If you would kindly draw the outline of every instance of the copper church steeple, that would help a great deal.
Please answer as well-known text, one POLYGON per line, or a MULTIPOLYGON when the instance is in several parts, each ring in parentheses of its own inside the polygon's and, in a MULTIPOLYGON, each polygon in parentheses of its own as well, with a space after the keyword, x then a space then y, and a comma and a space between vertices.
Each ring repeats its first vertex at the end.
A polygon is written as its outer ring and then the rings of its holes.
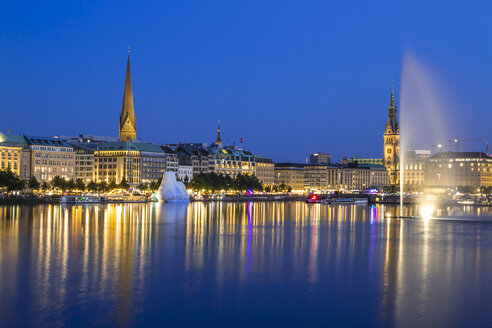
POLYGON ((119 127, 119 136, 122 142, 128 142, 136 139, 136 121, 135 119, 134 108, 132 90, 130 68, 130 58, 128 54, 128 57, 126 75, 124 93, 122 109, 120 116, 119 127))

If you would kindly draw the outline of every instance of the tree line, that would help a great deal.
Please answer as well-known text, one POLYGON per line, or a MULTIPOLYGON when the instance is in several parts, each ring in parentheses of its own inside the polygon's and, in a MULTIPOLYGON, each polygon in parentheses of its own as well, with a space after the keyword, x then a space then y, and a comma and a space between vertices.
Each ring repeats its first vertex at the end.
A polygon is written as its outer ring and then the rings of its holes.
POLYGON ((228 175, 216 174, 215 172, 207 173, 202 172, 193 176, 192 180, 188 183, 187 187, 196 190, 210 190, 214 192, 222 190, 232 190, 245 191, 249 189, 257 191, 263 191, 263 186, 256 176, 239 174, 234 177, 228 175))
MULTIPOLYGON (((107 192, 117 188, 126 189, 130 187, 129 183, 123 177, 122 182, 118 183, 114 180, 108 182, 104 181, 100 182, 91 181, 86 184, 81 178, 68 180, 56 175, 49 183, 47 182, 40 183, 34 176, 27 180, 23 180, 10 170, 0 170, 0 188, 5 188, 8 192, 17 191, 21 191, 25 189, 34 190, 47 190, 52 189, 64 191, 71 191, 75 190, 97 192, 107 192)), ((272 187, 268 186, 264 188, 256 176, 239 174, 234 177, 227 175, 212 173, 200 173, 194 176, 190 182, 186 183, 187 187, 196 190, 210 190, 214 192, 222 190, 230 190, 245 191, 250 189, 256 191, 280 191, 284 192, 291 191, 290 186, 284 184, 272 187)), ((160 187, 161 178, 149 184, 141 184, 137 187, 141 190, 146 190, 155 191, 160 187)))
POLYGON ((34 176, 26 180, 22 179, 9 169, 5 170, 0 170, 0 189, 4 189, 8 192, 17 191, 22 191, 26 189, 33 190, 45 190, 53 189, 65 191, 69 191, 78 190, 82 191, 105 192, 118 188, 127 189, 131 186, 129 184, 124 177, 119 184, 114 180, 107 182, 97 182, 91 181, 86 184, 82 178, 67 180, 59 176, 55 176, 49 183, 47 182, 40 183, 34 176))

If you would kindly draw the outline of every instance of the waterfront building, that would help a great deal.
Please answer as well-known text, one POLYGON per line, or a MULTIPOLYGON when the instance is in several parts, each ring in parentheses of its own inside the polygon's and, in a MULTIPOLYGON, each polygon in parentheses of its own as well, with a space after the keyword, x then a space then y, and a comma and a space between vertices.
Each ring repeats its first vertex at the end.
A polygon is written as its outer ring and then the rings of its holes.
POLYGON ((274 181, 275 185, 279 185, 283 184, 291 187, 293 191, 304 191, 304 168, 305 164, 289 163, 274 163, 275 180, 274 181))
POLYGON ((331 154, 319 152, 318 153, 310 154, 309 161, 310 164, 318 165, 321 164, 330 165, 331 163, 331 154))
POLYGON ((74 179, 75 157, 73 146, 60 139, 45 137, 24 136, 28 144, 31 156, 30 163, 31 161, 30 175, 35 176, 38 181, 43 182, 49 182, 56 176, 66 179, 74 179))
POLYGON ((304 186, 305 190, 312 191, 345 190, 365 190, 369 188, 374 188, 381 189, 389 183, 389 179, 387 171, 384 166, 376 164, 367 164, 349 163, 344 159, 345 164, 339 165, 304 165, 304 186))
POLYGON ((310 191, 323 191, 328 189, 328 165, 323 165, 307 164, 309 165, 304 165, 303 169, 304 175, 304 189, 310 191))
MULTIPOLYGON (((233 177, 239 174, 248 175, 252 175, 256 174, 256 157, 250 151, 244 150, 236 146, 225 146, 215 143, 210 146, 203 143, 191 143, 189 144, 167 144, 169 148, 174 149, 178 157, 180 163, 191 163, 193 170, 193 175, 201 173, 207 173, 214 172, 218 174, 228 175, 233 177)), ((220 140, 220 134, 218 134, 218 140, 220 140)))
POLYGON ((332 166, 327 166, 327 186, 326 188, 330 190, 337 190, 342 189, 342 182, 343 166, 341 165, 330 165, 332 166))
POLYGON ((177 156, 179 163, 191 163, 193 170, 193 175, 196 175, 200 173, 209 173, 209 153, 208 149, 207 144, 203 143, 189 143, 187 144, 170 144, 167 146, 171 149, 173 149, 177 156))
POLYGON ((492 186, 492 158, 482 152, 454 152, 448 151, 446 152, 440 152, 430 157, 425 164, 424 168, 425 172, 425 185, 426 189, 432 192, 444 192, 449 189, 454 189, 457 187, 471 187, 474 191, 478 191, 480 187, 485 186, 485 187, 492 186))
POLYGON ((74 179, 82 179, 86 184, 94 179, 94 149, 89 148, 81 145, 74 144, 73 147, 75 155, 75 164, 74 171, 75 169, 74 179))
POLYGON ((178 165, 179 163, 177 155, 172 149, 166 146, 161 146, 162 151, 163 150, 166 155, 165 167, 165 171, 171 171, 177 173, 178 171, 178 165))
POLYGON ((30 169, 31 161, 29 146, 24 136, 18 136, 0 133, 0 169, 2 170, 9 169, 23 179, 28 179, 31 175, 30 169))
POLYGON ((382 165, 376 164, 363 164, 360 166, 364 167, 365 166, 369 168, 370 172, 370 176, 369 187, 371 188, 375 188, 379 190, 381 190, 385 187, 389 185, 389 176, 386 167, 382 165))
POLYGON ((119 184, 123 178, 131 185, 138 185, 141 181, 141 173, 140 175, 141 163, 140 150, 136 147, 136 143, 128 142, 110 142, 100 144, 94 154, 94 181, 99 182, 105 181, 108 182, 114 181, 119 184))
POLYGON ((274 184, 275 176, 275 172, 273 160, 265 157, 261 155, 255 155, 255 159, 256 165, 255 164, 256 171, 255 173, 258 179, 262 184, 264 186, 271 186, 274 184))
POLYGON ((192 180, 193 178, 193 165, 192 167, 191 163, 187 164, 181 164, 181 162, 178 166, 178 168, 177 179, 182 181, 184 182, 188 182, 192 180))
POLYGON ((177 156, 180 165, 191 165, 193 176, 202 173, 208 173, 212 172, 229 176, 234 177, 240 174, 245 175, 256 175, 259 181, 265 185, 274 185, 274 165, 272 160, 261 155, 255 155, 251 152, 243 149, 237 146, 224 146, 222 140, 219 120, 217 130, 217 136, 215 142, 209 146, 205 143, 187 143, 169 144, 165 146, 174 151, 177 156))
POLYGON ((138 150, 140 154, 141 171, 140 174, 140 183, 148 184, 152 182, 157 181, 161 178, 166 170, 166 166, 168 157, 170 157, 159 145, 150 143, 133 143, 138 150))
POLYGON ((255 175, 256 169, 255 157, 251 152, 241 149, 236 146, 231 146, 227 147, 209 147, 209 171, 234 177, 239 174, 246 175, 255 175))
POLYGON ((403 178, 405 191, 419 191, 424 184, 425 180, 425 165, 431 154, 431 150, 409 150, 404 152, 404 167, 403 178))
POLYGON ((390 104, 388 110, 388 118, 385 129, 383 137, 384 141, 383 151, 383 155, 384 165, 387 169, 391 186, 392 185, 399 185, 399 154, 400 150, 399 145, 399 133, 400 135, 399 124, 397 118, 397 109, 394 98, 394 89, 391 93, 390 104))
MULTIPOLYGON (((94 177, 96 182, 105 181, 107 182, 114 181, 119 184, 123 178, 131 185, 135 186, 141 183, 148 184, 161 178, 166 170, 166 165, 169 164, 168 158, 176 158, 171 154, 167 154, 159 145, 150 143, 130 142, 100 143, 95 154, 94 177)), ((177 172, 177 166, 175 172, 177 172)))
POLYGON ((119 123, 119 136, 122 142, 127 142, 132 141, 136 139, 136 121, 134 111, 133 97, 132 90, 131 78, 130 69, 130 56, 128 55, 126 74, 123 102, 122 109, 120 116, 119 123))
POLYGON ((342 168, 341 173, 341 179, 340 184, 343 190, 364 190, 370 187, 371 175, 371 171, 367 168, 362 168, 355 166, 350 166, 342 168))

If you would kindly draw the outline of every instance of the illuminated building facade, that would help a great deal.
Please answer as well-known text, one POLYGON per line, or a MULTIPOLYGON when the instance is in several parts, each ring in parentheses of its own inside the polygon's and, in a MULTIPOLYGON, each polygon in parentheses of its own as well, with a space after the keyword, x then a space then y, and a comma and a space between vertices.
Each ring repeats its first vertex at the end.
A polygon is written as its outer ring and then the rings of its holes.
POLYGON ((440 152, 430 157, 425 164, 425 184, 427 188, 444 191, 449 188, 453 189, 459 186, 467 187, 471 187, 478 190, 482 186, 492 186, 492 159, 486 154, 482 152, 449 152, 440 152))
POLYGON ((387 171, 385 167, 377 164, 364 164, 350 163, 346 165, 336 166, 331 166, 327 168, 328 180, 327 189, 334 190, 364 190, 370 188, 374 188, 381 189, 388 184, 389 179, 387 171))
POLYGON ((107 182, 114 181, 119 184, 123 178, 131 185, 138 185, 141 181, 141 177, 140 173, 141 163, 140 150, 131 142, 110 142, 100 144, 94 154, 94 180, 97 182, 105 181, 107 182))
POLYGON ((166 147, 173 149, 177 156, 179 163, 185 164, 187 165, 191 164, 193 171, 193 175, 196 175, 200 173, 205 173, 209 172, 209 153, 208 149, 207 144, 203 143, 190 143, 186 144, 171 144, 166 147))
POLYGON ((260 155, 255 155, 256 169, 255 174, 260 182, 261 182, 263 186, 271 186, 274 184, 275 176, 275 172, 273 160, 260 155))
POLYGON ((424 184, 425 180, 425 165, 431 154, 431 150, 410 150, 404 152, 404 158, 403 175, 404 185, 405 191, 419 191, 424 184))
POLYGON ((399 183, 399 133, 400 133, 398 120, 397 119, 397 108, 395 104, 394 95, 394 90, 392 90, 391 95, 390 104, 388 110, 388 118, 385 129, 383 137, 384 138, 383 155, 384 165, 387 169, 389 177, 389 181, 391 185, 398 185, 399 183))
POLYGON ((304 191, 304 168, 305 164, 289 163, 274 163, 275 180, 274 181, 275 185, 279 185, 283 184, 291 187, 295 191, 304 191))
POLYGON ((296 190, 303 190, 312 192, 316 191, 323 192, 338 190, 364 190, 370 188, 374 188, 381 189, 389 183, 389 179, 387 171, 384 166, 375 164, 360 164, 354 163, 338 165, 321 165, 305 164, 283 163, 275 163, 275 184, 279 185, 283 183, 289 185, 296 190), (291 185, 294 184, 296 188, 291 185))
POLYGON ((247 175, 255 175, 256 164, 254 155, 250 152, 236 147, 227 147, 221 148, 209 147, 209 171, 230 176, 237 176, 238 174, 247 175))
MULTIPOLYGON (((191 165, 193 169, 193 176, 202 173, 207 173, 214 172, 218 174, 228 175, 233 177, 239 174, 246 175, 256 175, 256 157, 250 152, 242 149, 236 146, 225 146, 214 143, 211 147, 203 143, 189 143, 187 144, 169 144, 168 147, 174 150, 177 155, 180 164, 191 165)), ((217 139, 220 139, 220 133, 217 139)))
POLYGON ((166 148, 153 143, 125 142, 109 142, 99 144, 95 153, 94 170, 94 180, 97 182, 104 181, 109 182, 113 180, 119 184, 124 177, 129 184, 134 186, 143 183, 147 184, 159 180, 165 171, 172 171, 178 174, 178 164, 176 154, 169 150, 166 153, 166 148))
POLYGON ((44 137, 25 136, 28 143, 31 157, 31 176, 34 176, 39 182, 49 182, 56 176, 66 179, 74 179, 75 155, 73 147, 64 141, 59 139, 44 137))
POLYGON ((369 166, 370 174, 370 178, 369 187, 374 188, 381 190, 386 186, 389 185, 389 176, 387 170, 383 165, 373 164, 369 164, 365 166, 369 166))
POLYGON ((94 179, 94 150, 92 149, 77 145, 73 145, 75 156, 75 166, 74 168, 75 172, 74 179, 82 179, 86 184, 94 179))
POLYGON ((193 176, 193 166, 190 164, 179 164, 178 167, 177 179, 182 181, 184 182, 188 182, 192 180, 193 176))
POLYGON ((165 171, 171 171, 176 173, 178 172, 178 168, 179 162, 177 155, 173 150, 166 146, 161 146, 161 148, 164 152, 166 155, 165 167, 165 171))
POLYGON ((141 164, 141 171, 140 173, 141 181, 139 182, 147 184, 157 180, 161 178, 166 170, 166 164, 168 156, 160 146, 156 144, 148 143, 133 143, 140 152, 141 164))
POLYGON ((22 136, 15 136, 13 135, 0 133, 0 169, 3 170, 9 169, 20 177, 26 179, 30 177, 30 156, 29 147, 26 139, 22 136))
POLYGON ((303 167, 304 175, 304 190, 323 190, 328 189, 328 165, 317 165, 313 164, 311 165, 306 165, 303 167))

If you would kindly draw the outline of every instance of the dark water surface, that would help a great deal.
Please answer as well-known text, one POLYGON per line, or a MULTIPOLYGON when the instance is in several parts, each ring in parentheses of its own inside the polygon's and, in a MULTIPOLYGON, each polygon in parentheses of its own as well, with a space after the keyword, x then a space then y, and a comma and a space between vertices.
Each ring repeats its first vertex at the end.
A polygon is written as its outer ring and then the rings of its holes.
MULTIPOLYGON (((397 209, 382 206, 326 205, 310 205, 299 202, 272 203, 225 203, 96 205, 67 207, 52 205, 0 207, 0 326, 134 326, 141 325, 164 326, 310 326, 483 327, 492 325, 492 222, 490 209, 469 207, 441 210, 437 214, 454 220, 395 219, 387 215, 397 213, 397 209), (480 215, 484 220, 455 220, 457 215, 480 215)), ((405 215, 416 215, 418 208, 405 208, 405 215)))

